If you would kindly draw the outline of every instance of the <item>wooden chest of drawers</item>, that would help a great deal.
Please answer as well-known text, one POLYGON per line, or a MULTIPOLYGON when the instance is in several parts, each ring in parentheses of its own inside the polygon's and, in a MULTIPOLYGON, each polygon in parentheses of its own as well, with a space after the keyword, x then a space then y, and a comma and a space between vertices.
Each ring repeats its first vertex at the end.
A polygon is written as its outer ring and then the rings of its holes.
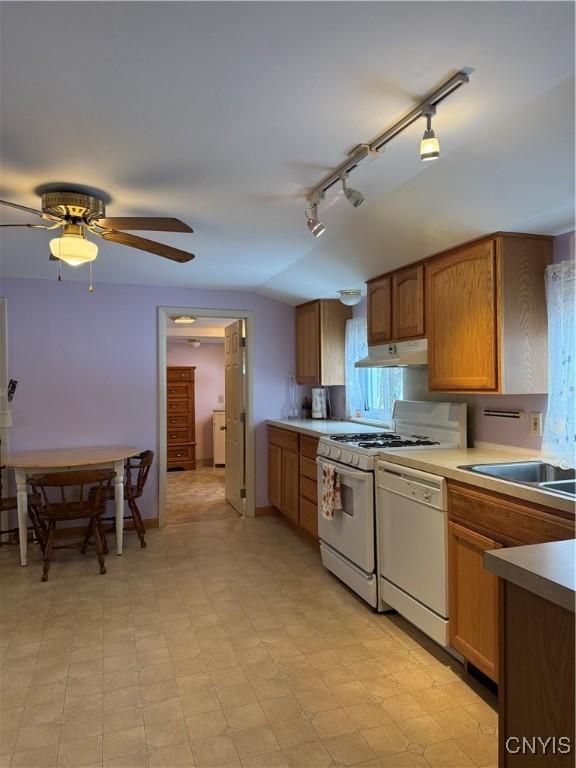
POLYGON ((195 367, 167 366, 167 469, 177 468, 188 470, 196 469, 195 412, 194 387, 195 379, 195 367))

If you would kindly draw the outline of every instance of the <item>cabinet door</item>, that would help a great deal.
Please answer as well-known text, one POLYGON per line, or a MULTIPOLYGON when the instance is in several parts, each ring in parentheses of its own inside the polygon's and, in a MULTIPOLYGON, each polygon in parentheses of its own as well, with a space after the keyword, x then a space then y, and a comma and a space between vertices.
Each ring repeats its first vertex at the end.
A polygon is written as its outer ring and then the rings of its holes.
POLYGON ((299 459, 298 454, 287 450, 282 450, 282 459, 281 463, 282 471, 282 488, 281 495, 282 499, 281 510, 284 515, 294 522, 298 522, 299 517, 298 513, 299 503, 299 459))
POLYGON ((429 346, 429 389, 434 390, 478 390, 495 391, 497 387, 496 269, 495 244, 493 240, 473 245, 430 261, 426 266, 426 323, 429 346))
POLYGON ((501 546, 493 540, 449 521, 448 527, 449 621, 450 644, 469 661, 494 681, 498 683, 498 578, 483 568, 483 555, 486 550, 496 549, 501 546))
POLYGON ((269 443, 268 450, 268 495, 269 503, 279 511, 282 507, 282 450, 279 446, 269 443))
POLYGON ((368 343, 371 345, 386 343, 392 339, 391 288, 391 276, 385 276, 368 283, 367 289, 368 343))
POLYGON ((394 273, 392 277, 392 335, 394 340, 401 340, 424 336, 424 266, 420 264, 394 273))
POLYGON ((296 308, 296 379, 299 384, 319 385, 321 381, 320 350, 320 304, 318 301, 305 304, 296 308))

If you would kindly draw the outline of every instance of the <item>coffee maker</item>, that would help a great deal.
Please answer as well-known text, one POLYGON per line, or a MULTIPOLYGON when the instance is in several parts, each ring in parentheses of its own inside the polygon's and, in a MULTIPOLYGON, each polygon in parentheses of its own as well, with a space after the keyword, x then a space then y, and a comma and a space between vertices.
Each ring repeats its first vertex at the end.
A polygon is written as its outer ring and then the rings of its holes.
POLYGON ((312 388, 312 419, 327 419, 327 390, 321 386, 317 388, 312 388))

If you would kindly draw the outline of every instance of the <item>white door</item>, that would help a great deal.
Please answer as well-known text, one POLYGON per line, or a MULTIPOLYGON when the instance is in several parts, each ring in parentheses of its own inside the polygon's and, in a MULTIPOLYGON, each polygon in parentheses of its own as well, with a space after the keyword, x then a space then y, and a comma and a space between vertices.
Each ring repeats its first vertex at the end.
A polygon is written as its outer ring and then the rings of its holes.
POLYGON ((322 459, 317 459, 318 471, 318 480, 319 538, 331 546, 347 559, 367 573, 372 573, 375 565, 374 500, 374 477, 372 472, 357 470, 335 463, 340 482, 342 505, 342 510, 335 512, 333 519, 327 520, 321 515, 322 491, 322 468, 324 464, 332 463, 322 459))
POLYGON ((239 514, 244 514, 245 498, 245 427, 244 366, 244 321, 238 320, 225 327, 225 395, 226 457, 225 490, 226 500, 239 514))

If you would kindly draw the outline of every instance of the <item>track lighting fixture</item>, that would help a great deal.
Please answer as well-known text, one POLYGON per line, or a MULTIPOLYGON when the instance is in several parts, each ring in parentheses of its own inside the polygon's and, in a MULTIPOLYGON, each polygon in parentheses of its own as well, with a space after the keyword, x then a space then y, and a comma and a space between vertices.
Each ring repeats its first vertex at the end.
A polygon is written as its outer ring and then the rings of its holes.
POLYGON ((343 174, 341 178, 343 190, 344 194, 346 198, 354 208, 359 207, 364 202, 365 198, 363 194, 357 190, 347 186, 347 174, 343 174))
POLYGON ((422 161, 427 161, 437 159, 440 155, 440 147, 439 142, 432 127, 432 118, 436 113, 436 108, 432 105, 428 105, 423 110, 423 114, 426 118, 427 122, 427 126, 422 138, 420 145, 420 157, 422 161))
POLYGON ((314 202, 310 207, 306 209, 307 222, 307 226, 310 232, 317 238, 321 236, 326 231, 326 227, 318 220, 318 203, 314 202))
POLYGON ((357 190, 347 187, 347 176, 357 168, 373 161, 381 156, 386 146, 422 117, 427 117, 427 126, 420 144, 420 156, 423 161, 433 160, 440 156, 439 142, 431 126, 432 117, 435 115, 437 106, 462 86, 468 83, 473 69, 465 67, 449 78, 440 86, 426 96, 422 101, 369 143, 359 144, 348 154, 347 158, 331 171, 307 193, 307 199, 310 207, 306 210, 308 229, 317 237, 324 233, 325 227, 318 221, 317 210, 318 201, 323 199, 328 191, 341 182, 347 200, 355 207, 361 205, 365 197, 357 190))
POLYGON ((361 291, 358 289, 344 289, 338 291, 339 297, 340 302, 347 306, 354 306, 358 304, 361 300, 361 291))

